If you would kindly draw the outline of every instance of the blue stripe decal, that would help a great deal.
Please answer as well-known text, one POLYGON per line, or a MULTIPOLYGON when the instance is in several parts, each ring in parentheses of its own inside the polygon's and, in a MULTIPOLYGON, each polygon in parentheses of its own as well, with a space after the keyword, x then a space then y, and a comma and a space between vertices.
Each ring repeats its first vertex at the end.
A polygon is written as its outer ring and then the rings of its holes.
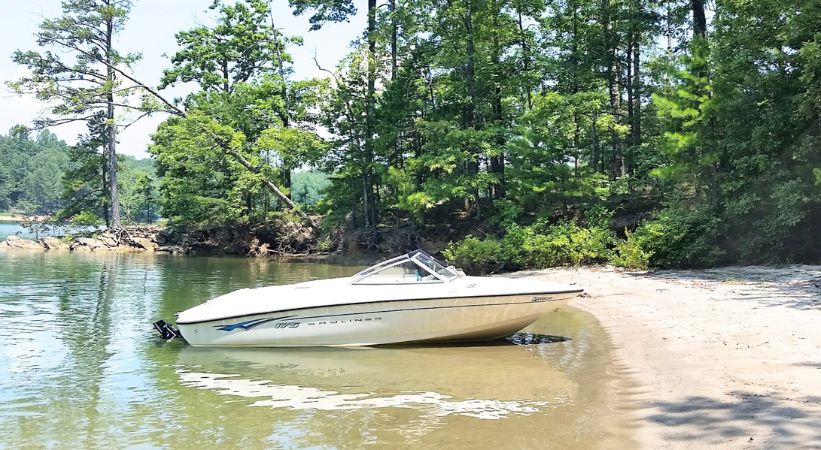
POLYGON ((229 332, 238 329, 248 330, 262 324, 282 319, 290 318, 295 316, 281 316, 283 317, 269 318, 255 319, 251 320, 228 325, 214 325, 218 330, 225 331, 229 332))

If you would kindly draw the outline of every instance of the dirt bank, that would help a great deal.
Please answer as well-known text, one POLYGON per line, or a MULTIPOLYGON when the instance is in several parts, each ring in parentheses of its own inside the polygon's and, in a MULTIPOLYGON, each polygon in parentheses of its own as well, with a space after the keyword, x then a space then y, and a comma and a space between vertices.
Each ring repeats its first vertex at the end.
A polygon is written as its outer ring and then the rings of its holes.
POLYGON ((577 284, 585 288, 587 295, 570 303, 595 315, 611 337, 615 350, 616 364, 624 368, 632 388, 624 391, 635 408, 637 439, 649 448, 821 448, 821 266, 788 266, 780 268, 750 267, 725 268, 696 271, 662 271, 650 274, 626 274, 607 269, 556 269, 507 275, 513 277, 534 277, 577 284))

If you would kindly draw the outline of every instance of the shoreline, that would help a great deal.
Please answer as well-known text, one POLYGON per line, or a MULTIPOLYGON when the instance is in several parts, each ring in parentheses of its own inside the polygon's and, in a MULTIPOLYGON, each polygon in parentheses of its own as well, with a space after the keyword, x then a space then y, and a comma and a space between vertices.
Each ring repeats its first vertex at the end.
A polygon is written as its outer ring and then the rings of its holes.
POLYGON ((821 358, 821 266, 757 267, 753 266, 684 271, 661 271, 653 273, 630 273, 595 267, 518 272, 505 275, 512 278, 531 277, 556 282, 577 284, 585 289, 585 296, 572 300, 569 305, 592 314, 602 325, 612 343, 614 376, 612 383, 616 412, 624 399, 633 418, 634 437, 644 448, 663 449, 690 448, 821 448, 821 358))
POLYGON ((212 256, 225 255, 263 258, 268 257, 303 258, 310 261, 319 261, 331 258, 330 253, 317 248, 316 237, 304 227, 293 223, 282 222, 254 228, 246 225, 221 227, 207 230, 182 231, 164 226, 146 224, 126 225, 116 230, 94 227, 58 235, 42 229, 40 238, 31 234, 0 236, 0 250, 38 250, 43 251, 56 250, 119 251, 123 252, 146 251, 169 253, 177 255, 199 255, 212 256))
POLYGON ((47 220, 51 217, 43 215, 31 215, 4 213, 0 213, 0 222, 10 222, 19 223, 27 221, 42 222, 47 220))
MULTIPOLYGON (((571 283, 585 289, 583 296, 572 299, 568 305, 592 316, 604 331, 611 357, 607 372, 604 408, 610 409, 600 425, 612 432, 601 448, 622 448, 625 442, 638 442, 642 448, 661 449, 696 448, 821 448, 821 295, 821 266, 793 265, 777 267, 756 266, 634 273, 619 271, 609 267, 558 268, 502 274, 510 278, 528 277, 566 284, 571 283)), ((272 258, 290 262, 335 262, 333 255, 301 255, 272 258)))

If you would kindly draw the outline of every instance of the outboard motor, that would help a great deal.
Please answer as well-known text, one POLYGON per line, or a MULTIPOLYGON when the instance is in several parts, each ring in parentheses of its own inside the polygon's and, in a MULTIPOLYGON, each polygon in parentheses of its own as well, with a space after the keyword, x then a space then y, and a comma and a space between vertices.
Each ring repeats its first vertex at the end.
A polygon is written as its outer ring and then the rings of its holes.
POLYGON ((172 325, 162 320, 157 320, 159 321, 153 323, 153 327, 158 331, 162 339, 166 340, 170 340, 175 338, 182 337, 180 331, 172 325))

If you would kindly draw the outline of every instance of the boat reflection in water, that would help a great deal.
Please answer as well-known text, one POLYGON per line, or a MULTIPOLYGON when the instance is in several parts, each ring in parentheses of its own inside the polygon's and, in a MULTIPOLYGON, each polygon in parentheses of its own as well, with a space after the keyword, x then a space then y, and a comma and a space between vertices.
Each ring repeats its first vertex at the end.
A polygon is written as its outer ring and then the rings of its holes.
POLYGON ((184 386, 213 390, 220 394, 253 399, 250 405, 299 410, 329 411, 392 408, 409 408, 429 417, 460 415, 483 419, 501 419, 515 415, 528 415, 569 402, 579 386, 526 347, 507 342, 502 344, 464 346, 401 348, 225 349, 216 349, 188 347, 181 349, 178 360, 178 376, 184 386))
POLYGON ((588 314, 566 309, 548 315, 506 341, 445 346, 417 346, 365 348, 211 348, 181 347, 175 355, 173 386, 168 384, 168 401, 173 402, 170 419, 184 423, 207 424, 201 433, 188 436, 187 446, 206 445, 217 437, 226 445, 276 447, 360 448, 370 443, 385 447, 460 448, 633 448, 632 442, 615 438, 606 417, 618 417, 610 407, 607 370, 609 358, 605 335, 588 314))

